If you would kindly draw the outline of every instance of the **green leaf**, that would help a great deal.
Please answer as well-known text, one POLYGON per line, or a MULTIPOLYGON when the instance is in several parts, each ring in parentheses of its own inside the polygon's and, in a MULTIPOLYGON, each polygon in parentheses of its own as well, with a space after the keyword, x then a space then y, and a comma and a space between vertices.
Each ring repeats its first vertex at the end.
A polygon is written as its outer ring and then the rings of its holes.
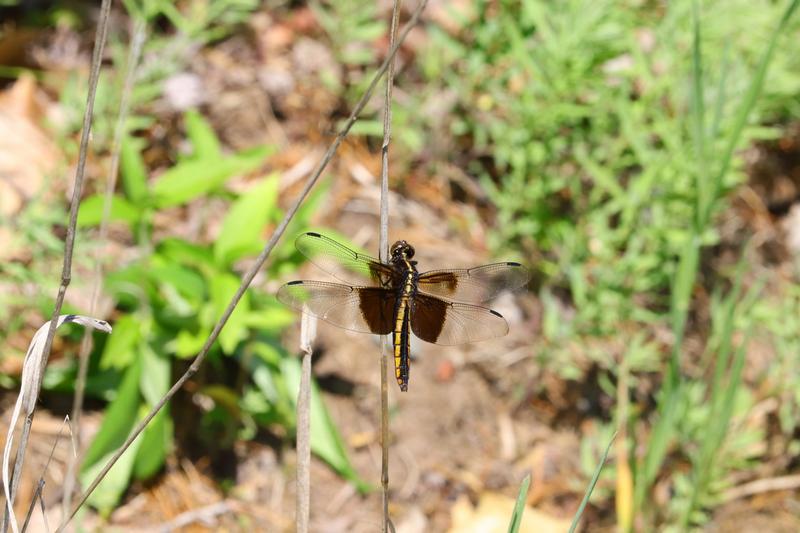
POLYGON ((509 527, 509 533, 518 533, 525 507, 526 499, 531 480, 530 474, 525 476, 520 487, 509 527))
POLYGON ((99 366, 101 370, 112 369, 123 369, 132 363, 136 356, 137 352, 136 348, 141 337, 141 319, 134 315, 122 315, 114 324, 114 328, 112 333, 106 342, 100 359, 99 366))
MULTIPOLYGON (((370 491, 372 487, 360 478, 350 462, 342 439, 324 404, 316 382, 312 382, 311 389, 310 409, 311 436, 311 448, 314 453, 326 462, 341 475, 355 484, 357 489, 363 493, 370 491)), ((296 408, 296 400, 299 389, 300 379, 300 364, 297 358, 287 357, 281 360, 281 371, 296 408)))
POLYGON ((148 275, 153 282, 159 286, 168 285, 174 289, 180 296, 198 306, 205 298, 205 281, 203 277, 194 270, 172 262, 166 259, 162 262, 158 261, 159 256, 154 256, 152 261, 155 265, 148 270, 148 275))
POLYGON ((124 192, 128 200, 137 204, 145 201, 149 195, 147 179, 148 175, 147 170, 140 154, 139 143, 133 138, 126 135, 121 143, 120 160, 120 170, 124 192))
POLYGON ((141 361, 142 369, 140 383, 140 390, 145 401, 151 406, 155 406, 158 402, 169 389, 171 381, 171 371, 169 358, 163 355, 158 354, 150 345, 145 343, 141 349, 141 361))
POLYGON ((173 439, 173 425, 169 413, 169 405, 167 404, 155 416, 137 441, 140 443, 133 467, 133 476, 139 480, 146 480, 155 475, 164 465, 166 458, 172 447, 173 439))
POLYGON ((221 157, 222 153, 218 137, 211 126, 202 115, 195 110, 188 110, 184 117, 186 132, 193 147, 193 158, 209 160, 208 159, 221 157))
POLYGON ((101 426, 85 455, 82 470, 85 471, 109 453, 119 448, 124 442, 136 422, 138 407, 140 402, 139 385, 141 366, 135 359, 133 364, 128 368, 118 390, 117 396, 106 409, 106 413, 101 426))
MULTIPOLYGON (((104 211, 104 204, 105 200, 104 195, 97 194, 85 198, 81 203, 77 221, 78 227, 85 227, 98 226, 102 222, 104 211)), ((120 196, 114 195, 111 199, 111 207, 109 215, 109 221, 121 221, 133 226, 138 222, 141 216, 141 212, 139 208, 120 196)))
MULTIPOLYGON (((140 439, 141 443, 133 468, 133 475, 138 479, 146 479, 157 473, 163 465, 167 454, 172 446, 172 422, 169 416, 169 408, 166 404, 153 419, 144 431, 140 439)), ((140 389, 146 403, 146 408, 152 408, 163 396, 169 389, 171 381, 170 363, 169 358, 156 353, 149 344, 142 347, 142 373, 140 381, 140 389)))
POLYGON ((259 167, 272 150, 269 146, 262 146, 226 158, 194 159, 182 162, 162 174, 152 188, 156 206, 160 208, 179 205, 216 190, 233 176, 245 173, 259 167))
MULTIPOLYGON (((88 498, 88 503, 98 509, 103 516, 108 516, 119 502, 130 482, 136 456, 143 439, 139 438, 135 440, 114 465, 88 498)), ((114 454, 114 449, 103 456, 89 468, 84 470, 80 476, 82 484, 85 486, 92 482, 114 454)), ((136 411, 132 411, 135 416, 136 411)))
POLYGON ((214 246, 214 254, 218 263, 223 266, 227 266, 245 256, 258 252, 263 247, 262 236, 262 229, 272 216, 278 195, 278 174, 273 174, 265 179, 258 185, 240 197, 231 207, 222 224, 222 228, 214 246))
POLYGON ((200 328, 196 333, 185 329, 179 331, 174 341, 168 343, 168 348, 174 351, 176 356, 184 359, 193 357, 201 350, 210 333, 210 328, 200 328))
MULTIPOLYGON (((248 330, 247 325, 247 318, 251 308, 249 293, 245 292, 219 335, 219 342, 223 351, 228 354, 233 353, 239 342, 246 338, 248 330)), ((225 273, 212 277, 210 281, 210 294, 213 307, 215 320, 221 316, 241 283, 235 275, 225 273)))

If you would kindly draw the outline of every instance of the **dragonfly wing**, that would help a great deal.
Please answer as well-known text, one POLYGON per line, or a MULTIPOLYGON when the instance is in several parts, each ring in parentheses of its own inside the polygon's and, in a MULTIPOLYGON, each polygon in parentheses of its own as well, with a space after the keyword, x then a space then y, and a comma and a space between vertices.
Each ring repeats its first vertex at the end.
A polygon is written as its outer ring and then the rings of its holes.
POLYGON ((432 296, 418 294, 414 297, 411 307, 411 328, 415 335, 425 341, 442 345, 455 345, 485 340, 505 336, 508 331, 508 325, 505 319, 497 312, 487 308, 458 302, 451 302, 432 296))
POLYGON ((435 270, 420 274, 418 286, 419 290, 432 295, 460 301, 476 303, 488 301, 504 290, 512 290, 517 289, 527 284, 531 276, 530 271, 519 263, 513 262, 502 262, 466 269, 435 270))
POLYGON ((391 267, 382 263, 377 259, 355 251, 344 245, 326 236, 311 231, 298 236, 295 242, 296 248, 314 264, 335 277, 346 282, 341 273, 341 267, 362 277, 370 279, 385 288, 394 278, 394 272, 391 267))
POLYGON ((294 281, 282 286, 277 293, 278 300, 291 307, 342 328, 354 331, 385 335, 393 330, 396 297, 392 291, 376 287, 354 287, 340 284, 316 281, 294 281))

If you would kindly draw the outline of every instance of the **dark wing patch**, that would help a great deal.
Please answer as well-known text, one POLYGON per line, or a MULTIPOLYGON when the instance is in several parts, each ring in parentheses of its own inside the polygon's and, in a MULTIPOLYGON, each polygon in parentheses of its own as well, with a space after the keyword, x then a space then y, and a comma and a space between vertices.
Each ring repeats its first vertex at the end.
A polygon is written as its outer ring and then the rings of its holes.
POLYGON ((508 325, 504 318, 497 312, 487 308, 458 302, 449 302, 439 298, 418 293, 414 298, 411 304, 411 328, 415 335, 425 341, 442 345, 455 345, 485 340, 505 336, 508 331, 508 325))
POLYGON ((295 242, 296 248, 314 264, 335 277, 345 282, 349 281, 342 274, 341 267, 362 277, 370 279, 384 287, 389 287, 397 279, 397 275, 391 267, 370 256, 357 252, 334 240, 318 233, 310 232, 299 235, 295 242))
POLYGON ((354 331, 384 335, 389 334, 393 329, 393 318, 396 298, 393 292, 375 287, 353 287, 340 284, 316 281, 294 281, 282 286, 277 293, 278 300, 291 307, 342 328, 354 331))
POLYGON ((531 276, 529 270, 517 262, 502 262, 466 269, 454 269, 430 271, 420 274, 418 285, 419 290, 429 294, 455 300, 477 303, 488 301, 504 290, 512 290, 517 289, 527 284, 531 276))

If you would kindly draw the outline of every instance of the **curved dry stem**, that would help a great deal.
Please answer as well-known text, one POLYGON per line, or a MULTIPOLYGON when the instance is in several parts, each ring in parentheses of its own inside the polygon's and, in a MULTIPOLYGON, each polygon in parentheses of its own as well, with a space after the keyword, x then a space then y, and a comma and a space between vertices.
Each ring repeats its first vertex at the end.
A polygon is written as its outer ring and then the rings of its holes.
MULTIPOLYGON (((106 41, 111 0, 102 0, 97 30, 95 37, 88 92, 81 136, 78 161, 70 209, 70 218, 67 226, 67 230, 61 280, 44 346, 39 375, 34 397, 38 397, 38 393, 41 387, 41 379, 50 354, 55 333, 57 320, 60 314, 67 288, 71 280, 71 270, 78 211, 82 194, 85 170, 94 104, 104 47, 106 41)), ((19 486, 26 447, 32 425, 33 411, 26 418, 16 456, 12 482, 3 521, 3 533, 7 531, 10 513, 19 486)))
POLYGON ((380 78, 387 70, 398 49, 410 31, 417 22, 428 0, 423 0, 413 14, 411 18, 367 88, 313 173, 307 180, 304 187, 281 221, 255 261, 243 276, 239 287, 210 334, 204 345, 187 370, 140 422, 80 497, 69 515, 62 520, 57 532, 61 532, 122 455, 156 415, 184 384, 196 374, 227 321, 256 275, 261 269, 298 210, 316 183, 369 100, 380 78))

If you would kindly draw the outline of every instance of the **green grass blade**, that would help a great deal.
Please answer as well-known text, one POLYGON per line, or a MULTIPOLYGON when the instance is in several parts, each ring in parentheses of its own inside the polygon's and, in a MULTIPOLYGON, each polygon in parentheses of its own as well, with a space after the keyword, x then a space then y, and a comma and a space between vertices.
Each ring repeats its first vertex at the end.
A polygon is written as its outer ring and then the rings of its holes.
POLYGON ((530 486, 531 478, 529 473, 523 480, 521 485, 519 491, 509 527, 509 533, 517 533, 520 527, 528 491, 530 486))
POLYGON ((700 20, 698 1, 693 0, 692 5, 693 31, 692 64, 692 74, 693 82, 692 87, 691 102, 693 133, 696 154, 697 206, 695 221, 697 233, 701 233, 703 229, 700 214, 706 211, 707 204, 713 200, 709 195, 709 178, 707 164, 705 142, 705 100, 702 75, 703 75, 701 46, 700 20))
MULTIPOLYGON (((740 139, 748 118, 762 90, 769 65, 780 37, 800 4, 800 0, 792 0, 786 8, 776 29, 772 34, 770 41, 759 63, 757 71, 745 95, 744 100, 735 118, 733 130, 721 159, 721 165, 719 170, 712 181, 713 188, 711 198, 716 197, 721 189, 722 182, 729 169, 735 151, 740 139)), ((709 202, 700 220, 706 225, 712 214, 713 202, 709 202)))
POLYGON ((615 432, 608 444, 600 461, 595 470, 592 478, 579 507, 574 517, 568 533, 574 533, 579 523, 581 517, 598 480, 603 467, 606 461, 612 445, 618 433, 615 432))

